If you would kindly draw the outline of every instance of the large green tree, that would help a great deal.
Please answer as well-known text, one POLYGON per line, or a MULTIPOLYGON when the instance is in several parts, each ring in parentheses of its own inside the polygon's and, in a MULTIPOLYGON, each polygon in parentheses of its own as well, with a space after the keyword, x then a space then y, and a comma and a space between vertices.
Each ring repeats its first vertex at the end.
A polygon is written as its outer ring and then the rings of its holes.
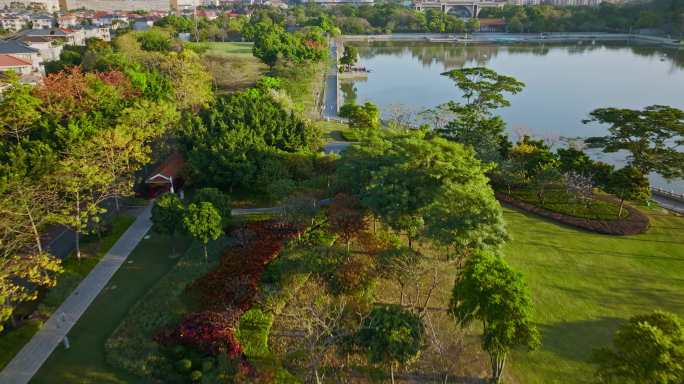
POLYGON ((627 323, 620 326, 613 338, 613 348, 603 348, 595 350, 592 359, 598 366, 596 373, 599 382, 609 384, 678 384, 684 382, 684 324, 680 318, 674 314, 658 311, 649 314, 633 316, 627 323))
POLYGON ((414 238, 422 234, 442 245, 455 248, 465 255, 475 248, 500 245, 506 237, 500 205, 496 201, 485 174, 489 168, 476 159, 472 150, 439 137, 428 137, 423 131, 410 131, 405 133, 374 137, 345 151, 338 167, 338 181, 341 188, 358 196, 364 205, 394 229, 407 234, 410 247, 414 238))
POLYGON ((365 353, 370 363, 389 365, 392 383, 394 383, 394 372, 395 366, 407 363, 418 356, 423 347, 425 336, 424 326, 419 316, 399 306, 398 305, 375 307, 361 326, 355 337, 356 343, 365 353))
POLYGON ((151 220, 153 224, 153 229, 158 233, 169 236, 172 249, 172 255, 175 255, 175 238, 184 227, 185 206, 182 201, 177 195, 170 193, 166 193, 156 199, 151 210, 151 220))
POLYGON ((465 326, 476 320, 481 321, 483 330, 482 341, 483 348, 490 356, 493 382, 500 383, 508 355, 513 348, 525 347, 531 350, 537 348, 540 343, 539 333, 532 321, 532 303, 521 274, 512 270, 500 256, 487 252, 479 252, 467 262, 463 271, 458 275, 453 289, 449 312, 461 326, 465 326))
POLYGON ((684 111, 669 106, 653 105, 640 110, 617 108, 605 108, 597 109, 590 113, 590 119, 583 121, 586 123, 595 122, 608 125, 609 135, 603 137, 589 139, 590 143, 602 147, 604 152, 611 153, 622 151, 627 151, 629 164, 646 175, 652 172, 657 173, 668 179, 684 177, 684 153, 680 148, 684 143, 684 111))

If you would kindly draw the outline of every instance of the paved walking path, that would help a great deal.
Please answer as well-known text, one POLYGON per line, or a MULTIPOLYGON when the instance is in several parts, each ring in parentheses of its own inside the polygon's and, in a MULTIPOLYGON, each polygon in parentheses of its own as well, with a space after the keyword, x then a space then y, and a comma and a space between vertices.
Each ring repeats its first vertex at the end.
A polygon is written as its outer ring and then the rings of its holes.
POLYGON ((152 225, 150 218, 151 203, 138 216, 136 220, 119 239, 110 250, 47 321, 40 330, 9 363, 0 374, 0 384, 27 384, 57 346, 62 342, 65 336, 83 314, 145 235, 152 225))

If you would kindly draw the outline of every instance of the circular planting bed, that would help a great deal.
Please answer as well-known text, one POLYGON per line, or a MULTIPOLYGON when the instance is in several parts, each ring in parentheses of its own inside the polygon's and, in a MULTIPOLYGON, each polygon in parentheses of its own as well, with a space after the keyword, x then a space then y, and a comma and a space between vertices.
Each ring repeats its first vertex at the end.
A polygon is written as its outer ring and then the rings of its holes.
MULTIPOLYGON (((533 204, 521 201, 512 196, 502 193, 497 192, 496 196, 499 201, 524 211, 538 215, 560 223, 597 233, 613 235, 634 235, 643 233, 649 228, 649 221, 648 217, 638 210, 626 204, 624 205, 624 209, 629 212, 627 216, 619 219, 609 220, 582 218, 551 211, 533 204)), ((610 202, 614 202, 612 198, 601 196, 595 196, 596 199, 610 202)))

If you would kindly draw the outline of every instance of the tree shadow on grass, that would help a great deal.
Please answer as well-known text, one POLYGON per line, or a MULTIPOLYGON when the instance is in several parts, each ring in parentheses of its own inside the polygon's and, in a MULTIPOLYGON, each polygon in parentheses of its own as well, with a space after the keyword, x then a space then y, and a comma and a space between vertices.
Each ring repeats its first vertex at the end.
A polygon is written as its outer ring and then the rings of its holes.
POLYGON ((611 345, 613 335, 617 329, 625 320, 620 318, 612 317, 601 317, 596 319, 566 322, 562 322, 551 325, 540 325, 539 328, 542 335, 542 349, 553 353, 564 359, 583 362, 589 362, 593 349, 611 345))

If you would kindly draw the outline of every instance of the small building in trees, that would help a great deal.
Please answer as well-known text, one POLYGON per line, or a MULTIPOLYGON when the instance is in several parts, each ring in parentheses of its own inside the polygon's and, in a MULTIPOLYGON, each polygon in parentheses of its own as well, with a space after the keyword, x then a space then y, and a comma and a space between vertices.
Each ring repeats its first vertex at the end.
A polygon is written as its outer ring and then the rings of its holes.
POLYGON ((185 161, 181 154, 177 152, 172 154, 155 169, 145 181, 147 195, 150 197, 154 197, 167 192, 175 193, 181 188, 184 183, 182 172, 185 166, 185 161))

